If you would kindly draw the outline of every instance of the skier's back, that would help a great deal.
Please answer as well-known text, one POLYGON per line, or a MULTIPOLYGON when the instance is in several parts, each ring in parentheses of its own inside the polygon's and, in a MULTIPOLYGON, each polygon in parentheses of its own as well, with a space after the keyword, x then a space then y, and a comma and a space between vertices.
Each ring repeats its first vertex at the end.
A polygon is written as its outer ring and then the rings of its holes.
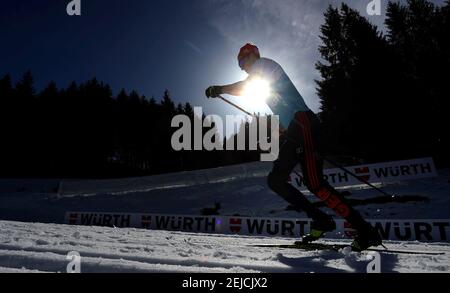
POLYGON ((336 225, 332 217, 323 212, 306 199, 304 195, 288 182, 290 174, 295 166, 300 163, 307 188, 314 194, 323 201, 338 215, 347 220, 358 233, 352 245, 355 250, 364 250, 371 246, 377 246, 382 243, 378 232, 368 223, 359 214, 323 177, 323 163, 319 153, 319 127, 320 123, 316 115, 309 109, 300 93, 280 65, 271 59, 261 58, 258 48, 251 44, 246 44, 240 51, 238 58, 240 68, 248 73, 249 77, 245 80, 237 83, 223 86, 211 86, 206 91, 207 97, 217 97, 222 94, 228 94, 238 96, 242 95, 244 87, 249 81, 259 78, 266 80, 270 85, 271 93, 266 102, 276 116, 278 115, 282 126, 287 128, 285 132, 286 138, 281 147, 279 157, 267 179, 269 187, 297 209, 305 211, 313 220, 310 233, 303 238, 303 242, 311 242, 320 238, 326 233, 336 229, 336 225))

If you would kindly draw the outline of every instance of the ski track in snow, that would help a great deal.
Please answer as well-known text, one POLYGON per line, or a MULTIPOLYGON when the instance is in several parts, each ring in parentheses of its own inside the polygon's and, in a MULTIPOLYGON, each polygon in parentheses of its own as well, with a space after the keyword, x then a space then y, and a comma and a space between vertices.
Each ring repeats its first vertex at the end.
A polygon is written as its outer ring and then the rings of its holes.
MULTIPOLYGON (((216 203, 221 203, 220 214, 225 215, 284 217, 305 218, 304 214, 285 210, 287 203, 268 189, 265 176, 249 176, 236 179, 236 169, 252 174, 260 170, 260 165, 251 164, 199 172, 212 179, 211 171, 224 180, 213 183, 186 184, 198 181, 195 176, 186 178, 179 174, 177 187, 144 191, 132 189, 141 179, 120 180, 112 182, 125 194, 112 194, 100 189, 91 196, 81 196, 56 198, 50 191, 58 184, 59 180, 0 180, 0 272, 7 273, 25 272, 29 273, 50 272, 66 272, 68 252, 76 251, 81 254, 81 272, 108 272, 245 273, 253 272, 274 273, 296 273, 365 272, 368 262, 366 253, 360 254, 356 253, 346 254, 342 251, 306 251, 250 246, 266 244, 291 244, 295 239, 196 234, 176 232, 61 225, 66 211, 133 212, 199 215, 203 208, 212 206, 216 203), (31 222, 50 223, 39 224, 31 222)), ((383 189, 388 192, 403 195, 421 195, 429 198, 428 202, 373 204, 356 207, 365 217, 375 219, 431 219, 448 218, 450 207, 450 170, 439 170, 439 177, 384 185, 383 189)), ((444 251, 445 255, 413 255, 381 253, 382 272, 450 272, 450 243, 386 242, 387 247, 394 249, 413 249, 423 251, 444 251)), ((372 198, 378 194, 371 189, 351 188, 352 198, 363 199, 372 198)), ((308 199, 316 199, 309 194, 308 199)))
MULTIPOLYGON (((109 272, 118 273, 201 273, 304 273, 365 272, 368 263, 367 254, 337 252, 333 251, 306 251, 257 247, 250 245, 279 243, 284 244, 291 244, 293 239, 215 235, 133 229, 123 229, 96 227, 84 227, 53 224, 43 224, 0 221, 0 272, 6 273, 25 272, 66 272, 66 267, 69 262, 66 258, 67 252, 76 251, 81 254, 81 271, 85 273, 109 272)), ((400 249, 413 249, 445 252, 444 256, 412 255, 381 253, 382 272, 450 272, 450 244, 407 242, 385 242, 389 247, 400 249)))

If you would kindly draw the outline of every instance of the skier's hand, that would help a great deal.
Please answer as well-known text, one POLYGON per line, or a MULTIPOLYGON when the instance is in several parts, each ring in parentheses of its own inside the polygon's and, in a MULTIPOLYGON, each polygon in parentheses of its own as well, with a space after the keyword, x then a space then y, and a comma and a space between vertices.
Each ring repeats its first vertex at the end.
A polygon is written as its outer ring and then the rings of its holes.
POLYGON ((206 90, 205 94, 207 98, 215 98, 219 97, 222 93, 222 87, 218 86, 212 86, 207 89, 206 90))

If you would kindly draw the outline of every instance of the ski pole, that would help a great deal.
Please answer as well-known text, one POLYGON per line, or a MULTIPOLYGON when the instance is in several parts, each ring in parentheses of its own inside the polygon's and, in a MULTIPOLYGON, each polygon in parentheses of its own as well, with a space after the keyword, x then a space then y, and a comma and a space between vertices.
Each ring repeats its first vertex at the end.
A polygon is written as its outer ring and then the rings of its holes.
POLYGON ((239 106, 235 104, 221 96, 218 96, 218 98, 219 98, 225 102, 233 106, 241 111, 246 114, 250 116, 255 116, 249 112, 245 110, 239 106))
POLYGON ((336 167, 365 184, 381 193, 386 196, 390 197, 394 197, 394 195, 389 194, 381 189, 370 183, 362 178, 358 176, 352 172, 329 159, 322 157, 323 159, 332 165, 336 167))

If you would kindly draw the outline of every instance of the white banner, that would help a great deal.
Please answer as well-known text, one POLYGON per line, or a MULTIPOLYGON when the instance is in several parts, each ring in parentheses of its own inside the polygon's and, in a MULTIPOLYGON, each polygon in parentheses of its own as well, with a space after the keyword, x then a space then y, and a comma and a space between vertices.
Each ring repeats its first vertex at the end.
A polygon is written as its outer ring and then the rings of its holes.
MULTIPOLYGON (((418 159, 383 163, 346 167, 346 168, 357 176, 371 183, 384 183, 418 179, 429 178, 438 176, 433 159, 431 158, 418 159)), ((360 185, 363 183, 344 171, 338 168, 324 170, 324 177, 332 186, 337 187, 360 185)), ((301 189, 305 189, 304 180, 295 174, 291 174, 291 183, 301 189)))
MULTIPOLYGON (((211 216, 197 216, 150 214, 116 213, 74 212, 66 212, 66 223, 71 225, 100 226, 127 228, 135 228, 202 233, 233 234, 251 236, 266 236, 299 238, 309 232, 311 219, 277 218, 245 217, 211 216)), ((377 228, 384 239, 390 240, 413 241, 442 242, 450 242, 450 219, 434 220, 406 220, 397 219, 393 220, 369 220, 377 228)), ((337 220, 337 230, 333 233, 329 233, 326 237, 336 239, 351 238, 355 231, 344 220, 337 220)))

